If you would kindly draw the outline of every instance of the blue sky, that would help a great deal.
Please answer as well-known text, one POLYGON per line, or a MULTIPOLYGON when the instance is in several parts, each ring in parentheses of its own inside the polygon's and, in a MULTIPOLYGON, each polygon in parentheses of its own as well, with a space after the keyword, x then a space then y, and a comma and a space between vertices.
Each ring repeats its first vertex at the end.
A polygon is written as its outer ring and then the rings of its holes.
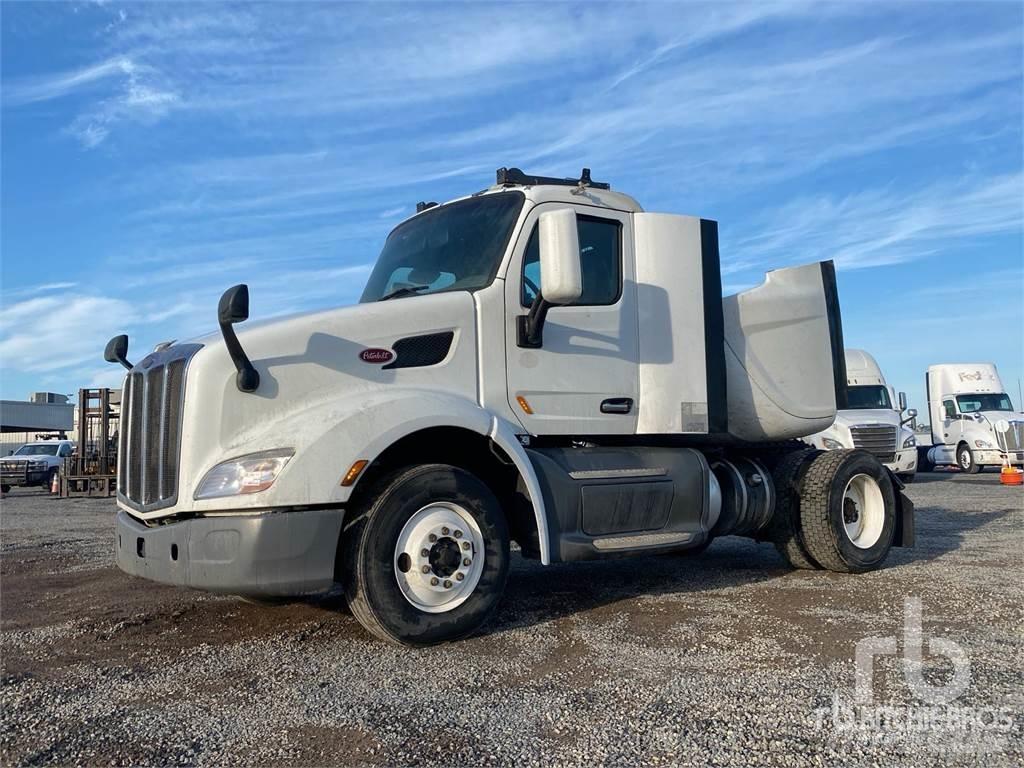
POLYGON ((107 338, 126 330, 136 357, 157 342, 213 329, 217 297, 228 285, 250 283, 253 318, 354 302, 386 233, 421 200, 442 200, 490 185, 495 167, 513 165, 541 174, 572 175, 585 165, 650 209, 699 215, 719 220, 726 290, 760 283, 765 269, 826 258, 837 260, 847 345, 872 350, 895 385, 923 412, 923 373, 929 362, 995 360, 1015 401, 1024 363, 1024 259, 1022 255, 1022 5, 1016 2, 963 4, 803 3, 454 5, 67 3, 15 3, 2 5, 2 308, 0 312, 0 396, 21 399, 34 390, 73 392, 83 385, 119 384, 120 373, 100 359, 107 338))

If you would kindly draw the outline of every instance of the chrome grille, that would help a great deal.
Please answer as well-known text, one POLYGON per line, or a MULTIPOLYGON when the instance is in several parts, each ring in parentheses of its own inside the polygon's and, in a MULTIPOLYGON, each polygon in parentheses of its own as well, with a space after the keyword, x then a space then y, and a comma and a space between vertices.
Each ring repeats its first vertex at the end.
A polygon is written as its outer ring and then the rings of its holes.
POLYGON ((863 449, 873 454, 882 462, 891 462, 895 459, 897 434, 897 427, 890 425, 860 425, 851 427, 851 431, 854 447, 859 449, 863 449))
POLYGON ((181 430, 186 366, 201 345, 177 345, 151 354, 130 372, 126 379, 122 410, 127 416, 127 423, 122 426, 118 488, 121 499, 137 510, 147 511, 173 505, 177 501, 181 430))
POLYGON ((996 432, 997 440, 1000 447, 1008 452, 1018 452, 1024 450, 1024 422, 1018 421, 1009 421, 1009 430, 1004 433, 996 432))

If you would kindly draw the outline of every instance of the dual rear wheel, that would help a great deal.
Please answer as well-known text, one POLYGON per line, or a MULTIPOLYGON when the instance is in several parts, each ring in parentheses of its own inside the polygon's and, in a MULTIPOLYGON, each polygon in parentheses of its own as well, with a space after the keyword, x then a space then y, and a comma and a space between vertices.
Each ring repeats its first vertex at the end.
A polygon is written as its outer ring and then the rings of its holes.
POLYGON ((774 478, 779 496, 779 506, 773 521, 772 537, 780 553, 794 567, 808 569, 822 568, 839 572, 858 573, 872 570, 880 566, 889 553, 896 534, 896 490, 887 469, 872 455, 860 450, 842 450, 823 452, 804 450, 787 455, 775 467, 774 478))

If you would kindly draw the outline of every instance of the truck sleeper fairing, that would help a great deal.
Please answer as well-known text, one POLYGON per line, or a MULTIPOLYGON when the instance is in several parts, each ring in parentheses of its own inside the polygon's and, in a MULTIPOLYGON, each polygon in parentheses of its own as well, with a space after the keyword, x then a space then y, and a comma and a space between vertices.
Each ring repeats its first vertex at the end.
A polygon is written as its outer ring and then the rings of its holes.
POLYGON ((846 377, 840 316, 832 262, 821 263, 770 271, 762 285, 723 299, 724 333, 730 433, 746 441, 780 440, 808 435, 828 427, 845 400, 846 377))

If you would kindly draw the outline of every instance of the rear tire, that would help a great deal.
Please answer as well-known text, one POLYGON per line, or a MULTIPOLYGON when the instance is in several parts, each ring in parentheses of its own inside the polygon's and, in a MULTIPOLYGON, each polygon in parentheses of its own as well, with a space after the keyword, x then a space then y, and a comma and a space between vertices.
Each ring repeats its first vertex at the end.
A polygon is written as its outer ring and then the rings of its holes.
POLYGON ((889 472, 875 457, 863 450, 837 450, 818 455, 807 468, 801 488, 800 511, 802 541, 813 560, 828 570, 849 573, 861 573, 878 568, 888 555, 895 534, 896 518, 896 498, 889 472))
POLYGON ((776 505, 769 531, 769 536, 778 551, 791 567, 799 569, 814 570, 821 568, 810 556, 801 539, 800 520, 800 487, 807 468, 811 462, 820 452, 812 448, 804 448, 787 453, 775 464, 772 474, 777 497, 776 505))
POLYGON ((429 646, 467 636, 484 624, 496 610, 506 584, 509 568, 509 535, 502 509, 491 491, 478 478, 463 469, 448 465, 432 464, 404 468, 384 477, 365 492, 363 506, 344 530, 341 545, 341 576, 346 598, 354 616, 368 631, 390 642, 412 646, 429 646))
POLYGON ((981 471, 981 466, 976 462, 971 449, 966 443, 961 443, 957 449, 956 457, 958 466, 961 471, 967 474, 976 474, 981 471))
POLYGON ((4 485, 0 485, 0 492, 1 492, 5 494, 10 492, 11 488, 11 486, 7 484, 2 484, 4 485))

